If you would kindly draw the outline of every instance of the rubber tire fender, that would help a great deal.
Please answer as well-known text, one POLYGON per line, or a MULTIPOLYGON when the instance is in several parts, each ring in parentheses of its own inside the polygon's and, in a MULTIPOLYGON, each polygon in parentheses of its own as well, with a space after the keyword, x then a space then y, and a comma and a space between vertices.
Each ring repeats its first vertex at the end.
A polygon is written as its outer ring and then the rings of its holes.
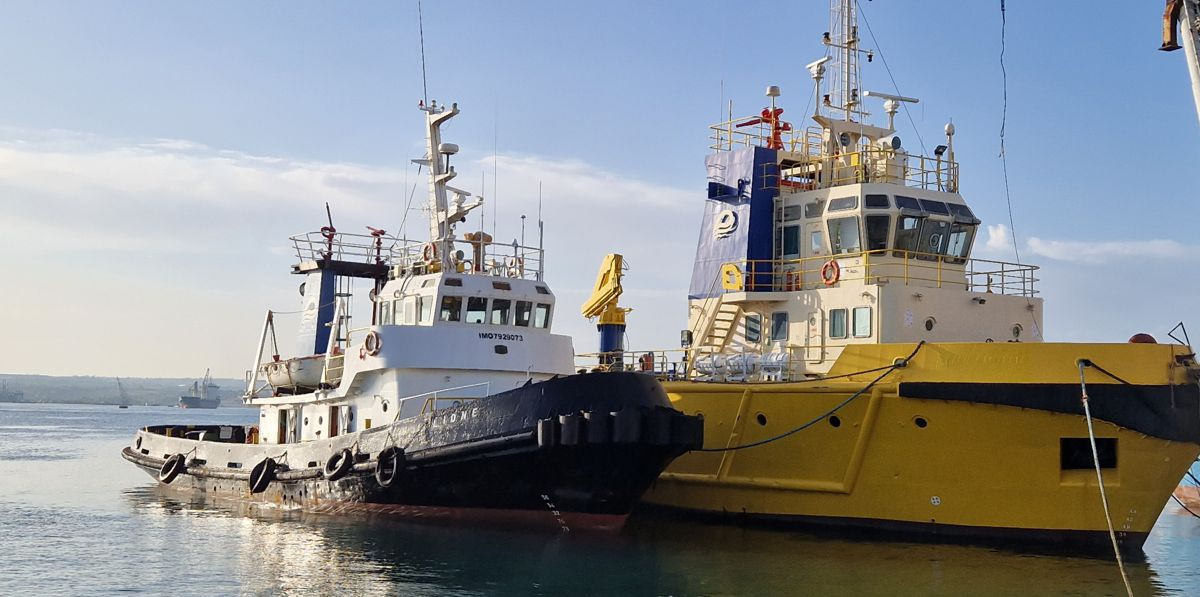
POLYGON ((385 489, 393 485, 396 480, 400 477, 404 464, 405 459, 403 449, 392 446, 382 450, 377 458, 375 474, 375 479, 379 486, 385 489))
POLYGON ((186 467, 186 457, 182 454, 176 453, 166 459, 160 469, 158 475, 158 480, 163 483, 169 485, 186 467))
POLYGON ((347 448, 332 454, 325 464, 323 470, 323 476, 328 481, 337 481, 346 475, 350 470, 354 463, 354 454, 347 448))
POLYGON ((249 479, 249 487, 252 494, 261 493, 266 490, 275 478, 277 464, 275 460, 268 457, 261 461, 252 468, 249 479))

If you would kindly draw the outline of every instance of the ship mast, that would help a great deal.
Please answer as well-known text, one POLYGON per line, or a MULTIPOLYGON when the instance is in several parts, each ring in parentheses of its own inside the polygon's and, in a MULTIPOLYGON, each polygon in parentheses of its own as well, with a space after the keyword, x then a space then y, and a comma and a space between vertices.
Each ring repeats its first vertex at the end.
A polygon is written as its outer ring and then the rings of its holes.
POLYGON ((856 4, 855 0, 830 0, 830 28, 823 38, 823 42, 833 49, 834 64, 830 68, 830 92, 824 104, 842 113, 842 120, 849 122, 854 121, 855 116, 863 117, 868 114, 860 110, 861 103, 859 82, 860 74, 858 61, 859 45, 856 4))
POLYGON ((1190 76, 1193 97, 1198 117, 1200 117, 1200 3, 1196 0, 1168 0, 1163 20, 1163 43, 1160 49, 1164 51, 1184 50, 1190 76), (1178 43, 1182 36, 1182 46, 1178 43))
POLYGON ((430 242, 436 249, 437 258, 444 272, 454 261, 449 253, 455 239, 454 224, 464 220, 468 212, 482 204, 482 197, 477 196, 469 202, 470 193, 453 187, 448 184, 457 174, 449 159, 460 150, 456 144, 441 142, 441 125, 459 113, 456 103, 448 109, 438 105, 435 99, 426 106, 423 102, 419 108, 426 113, 427 134, 426 158, 412 161, 426 167, 429 172, 429 194, 428 205, 430 229, 430 242), (453 199, 448 198, 452 193, 453 199))

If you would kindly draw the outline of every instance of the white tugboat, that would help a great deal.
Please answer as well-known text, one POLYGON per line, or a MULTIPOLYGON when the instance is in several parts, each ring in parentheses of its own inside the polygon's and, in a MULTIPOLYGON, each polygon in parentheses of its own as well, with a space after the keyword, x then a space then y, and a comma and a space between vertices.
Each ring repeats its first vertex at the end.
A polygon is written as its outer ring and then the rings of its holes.
POLYGON ((671 460, 701 442, 702 419, 675 411, 655 377, 636 373, 573 374, 572 339, 551 333, 556 298, 543 278, 543 249, 517 245, 492 245, 482 232, 457 239, 454 226, 483 201, 447 184, 456 176, 450 160, 459 147, 441 141, 442 126, 460 110, 431 103, 422 106, 427 126, 427 155, 417 162, 429 172, 430 241, 419 243, 397 240, 374 228, 369 235, 340 234, 331 224, 319 232, 293 237, 299 260, 292 272, 304 276, 298 353, 289 359, 277 354, 273 314, 268 312, 245 397, 262 412, 257 427, 156 425, 139 431, 122 455, 166 485, 205 493, 315 510, 367 509, 414 516, 542 522, 559 527, 616 528, 622 524, 636 501, 671 460), (351 280, 369 280, 373 305, 370 325, 354 328, 349 322, 351 280))

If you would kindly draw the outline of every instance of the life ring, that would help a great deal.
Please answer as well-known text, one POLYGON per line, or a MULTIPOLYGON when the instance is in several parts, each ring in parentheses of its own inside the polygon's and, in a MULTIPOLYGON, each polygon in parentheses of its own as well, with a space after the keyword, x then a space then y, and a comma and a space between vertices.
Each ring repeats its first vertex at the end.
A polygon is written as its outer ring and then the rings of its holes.
POLYGON ((831 286, 837 283, 840 278, 840 266, 836 259, 831 259, 822 266, 820 273, 823 283, 827 286, 831 286))
POLYGON ((384 449, 379 455, 376 463, 375 478, 380 487, 387 488, 391 486, 400 475, 404 460, 404 453, 402 449, 393 446, 384 449))
POLYGON ((183 471, 186 466, 186 459, 184 455, 178 453, 168 457, 160 468, 158 475, 159 481, 165 484, 169 484, 183 471))
POLYGON ((376 356, 380 351, 383 344, 381 336, 376 331, 372 330, 366 336, 364 340, 363 346, 365 353, 370 356, 376 356))
POLYGON ((266 490, 275 477, 277 465, 273 459, 268 457, 261 461, 252 468, 249 479, 249 487, 252 494, 261 493, 266 490))
POLYGON ((350 470, 354 463, 354 456, 350 449, 343 449, 330 457, 325 464, 323 471, 324 478, 329 481, 335 481, 345 476, 350 470))
POLYGON ((425 244, 422 251, 422 255, 425 260, 430 262, 438 260, 438 248, 436 244, 431 242, 425 244))

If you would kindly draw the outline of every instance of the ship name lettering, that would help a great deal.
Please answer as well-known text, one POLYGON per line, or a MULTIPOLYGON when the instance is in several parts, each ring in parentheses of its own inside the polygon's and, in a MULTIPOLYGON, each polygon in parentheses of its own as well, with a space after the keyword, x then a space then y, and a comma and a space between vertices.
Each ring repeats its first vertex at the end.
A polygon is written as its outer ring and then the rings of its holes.
POLYGON ((487 340, 514 341, 523 341, 523 335, 519 334, 488 332, 479 332, 479 338, 487 340))

